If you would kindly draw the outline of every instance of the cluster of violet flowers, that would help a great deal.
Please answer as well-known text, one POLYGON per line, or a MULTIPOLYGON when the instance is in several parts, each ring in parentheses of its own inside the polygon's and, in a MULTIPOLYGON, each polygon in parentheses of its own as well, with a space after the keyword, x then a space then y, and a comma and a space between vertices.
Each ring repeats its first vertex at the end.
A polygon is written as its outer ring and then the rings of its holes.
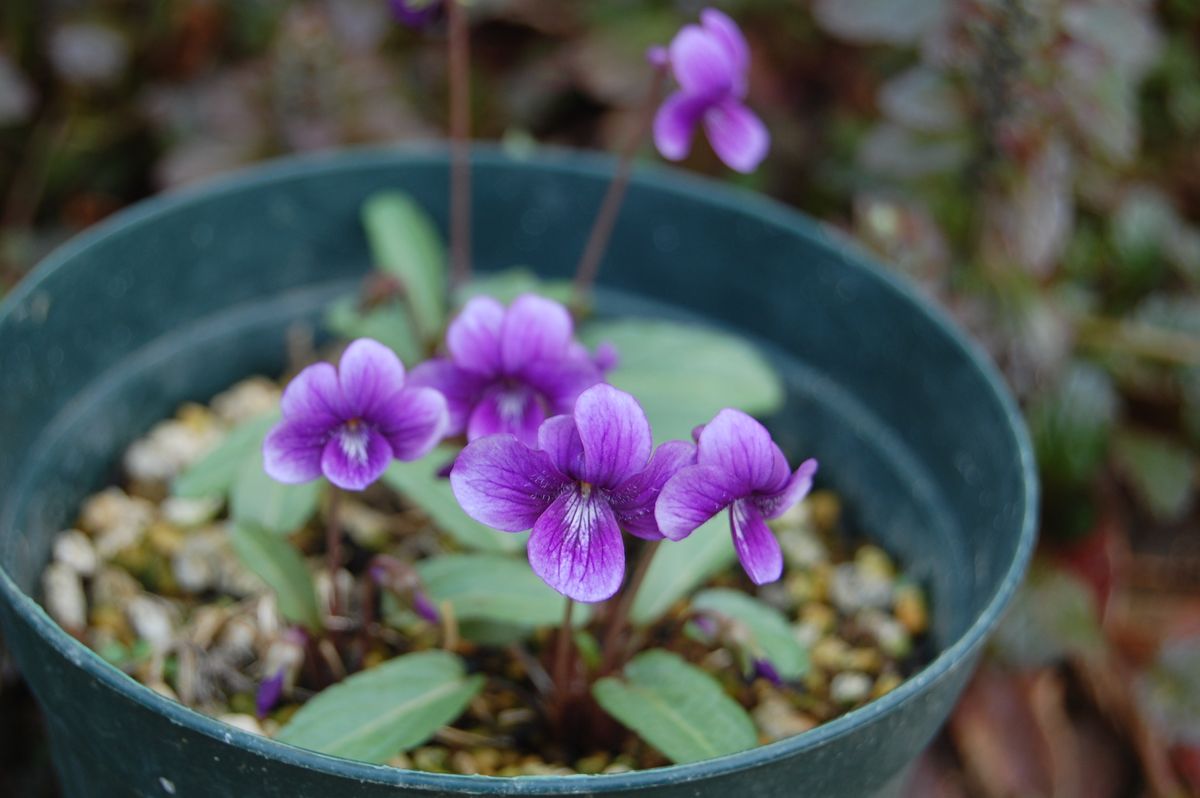
MULTIPOLYGON (((409 375, 395 353, 376 341, 360 338, 347 347, 338 366, 319 362, 300 371, 283 392, 282 419, 263 441, 264 465, 269 476, 283 483, 304 483, 323 476, 337 488, 359 492, 377 481, 392 460, 419 460, 446 438, 466 437, 448 476, 462 510, 477 521, 506 533, 532 530, 528 546, 529 563, 540 578, 567 598, 585 602, 605 601, 619 591, 625 575, 624 533, 652 542, 681 540, 728 507, 733 544, 748 575, 758 585, 779 579, 783 565, 780 547, 766 524, 800 500, 810 490, 817 463, 808 459, 794 472, 762 424, 735 408, 722 410, 689 441, 669 441, 654 448, 650 423, 636 398, 605 383, 605 373, 615 365, 615 353, 604 347, 591 354, 575 339, 571 315, 561 303, 526 294, 507 307, 489 296, 472 298, 446 330, 444 355, 417 365, 409 375)), ((718 157, 735 171, 752 172, 766 156, 770 138, 760 119, 745 106, 751 53, 741 30, 726 14, 707 8, 696 24, 685 25, 666 47, 652 47, 647 57, 658 74, 646 111, 656 147, 669 160, 686 158, 701 127, 718 157), (671 74, 679 87, 659 105, 660 78, 671 74)), ((449 17, 452 102, 467 97, 465 61, 466 34, 459 0, 388 0, 398 20, 415 28, 449 17)), ((622 195, 635 148, 625 151, 580 265, 577 289, 590 285, 622 195)), ((451 216, 462 264, 455 263, 457 278, 469 273, 466 202, 452 202, 451 216)), ((452 195, 467 185, 465 158, 460 158, 452 195)), ((465 118, 451 137, 465 144, 465 118)))
POLYGON ((738 409, 723 409, 689 441, 668 441, 654 448, 651 425, 636 398, 604 382, 603 369, 575 338, 570 314, 560 303, 526 294, 506 308, 490 297, 472 300, 449 327, 446 337, 447 356, 422 363, 407 377, 398 356, 377 341, 359 338, 347 347, 337 368, 326 362, 309 365, 290 382, 282 397, 282 419, 264 439, 264 465, 269 476, 284 483, 306 482, 323 476, 340 489, 362 490, 380 477, 391 460, 417 460, 446 437, 465 433, 467 442, 448 475, 456 498, 469 517, 505 533, 532 530, 527 551, 531 567, 552 589, 577 602, 600 602, 616 594, 626 575, 623 532, 650 541, 683 539, 727 507, 734 545, 743 568, 757 585, 779 579, 783 564, 780 547, 766 523, 802 499, 811 487, 817 463, 807 459, 794 472, 764 426, 738 409))

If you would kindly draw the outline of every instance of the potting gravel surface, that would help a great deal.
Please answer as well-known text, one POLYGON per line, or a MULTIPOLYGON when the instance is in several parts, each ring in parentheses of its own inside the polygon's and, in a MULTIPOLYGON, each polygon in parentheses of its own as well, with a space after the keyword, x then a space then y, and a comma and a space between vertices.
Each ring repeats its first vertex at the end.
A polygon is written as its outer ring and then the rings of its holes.
MULTIPOLYGON (((520 646, 490 647, 463 640, 446 622, 432 623, 386 604, 364 628, 362 586, 369 557, 382 552, 406 562, 457 548, 421 511, 381 484, 342 499, 345 566, 338 574, 341 618, 327 618, 332 584, 325 567, 322 513, 290 538, 306 555, 331 632, 326 639, 303 642, 280 616, 273 593, 240 563, 231 546, 223 500, 171 497, 170 481, 216 446, 234 426, 277 408, 280 391, 277 383, 258 376, 239 383, 205 405, 187 404, 127 449, 123 458, 124 482, 95 493, 83 503, 76 527, 60 531, 42 581, 44 606, 59 623, 102 656, 155 691, 246 731, 272 736, 318 687, 340 672, 353 672, 406 652, 450 646, 489 679, 485 688, 453 726, 443 728, 426 744, 392 759, 391 764, 428 771, 492 775, 612 773, 667 764, 663 756, 631 733, 616 727, 607 748, 569 750, 547 731, 540 692, 551 630, 520 646), (255 712, 258 684, 281 669, 298 674, 280 703, 263 717, 255 712)), ((749 674, 733 649, 687 633, 689 608, 683 600, 643 636, 709 671, 752 715, 763 743, 801 733, 891 691, 929 659, 928 612, 922 588, 904 576, 886 552, 847 533, 838 496, 819 490, 773 524, 788 565, 782 581, 756 589, 735 566, 708 585, 744 589, 783 612, 809 653, 811 666, 796 684, 783 685, 749 674)))

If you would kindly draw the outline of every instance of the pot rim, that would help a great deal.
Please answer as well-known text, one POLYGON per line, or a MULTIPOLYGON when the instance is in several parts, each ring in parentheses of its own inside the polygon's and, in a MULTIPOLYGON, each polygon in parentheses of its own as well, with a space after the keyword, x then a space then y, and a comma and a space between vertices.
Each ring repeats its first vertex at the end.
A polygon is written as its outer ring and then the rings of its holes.
MULTIPOLYGON (((1039 488, 1032 444, 1019 409, 995 365, 975 341, 959 330, 946 314, 898 277, 873 263, 860 249, 848 250, 817 222, 765 195, 658 164, 634 170, 632 185, 681 194, 715 206, 754 215, 782 229, 829 243, 843 252, 843 266, 871 274, 908 301, 967 357, 995 395, 1019 454, 1025 500, 1017 549, 997 590, 969 627, 922 669, 891 692, 840 717, 795 736, 718 758, 618 774, 510 777, 430 773, 350 760, 311 751, 239 729, 164 697, 116 668, 60 627, 33 598, 21 591, 0 563, 0 594, 22 620, 61 654, 109 688, 186 729, 238 746, 259 756, 338 777, 421 790, 524 795, 622 791, 693 781, 746 770, 829 744, 918 696, 978 648, 998 621, 1024 577, 1035 545, 1039 488)), ((260 184, 347 170, 448 162, 448 146, 440 142, 421 142, 400 146, 355 148, 271 159, 198 184, 141 200, 67 241, 48 254, 0 304, 0 321, 14 314, 38 289, 38 284, 96 243, 167 214, 260 184)), ((532 166, 542 172, 604 181, 611 176, 616 159, 604 153, 541 146, 532 156, 514 157, 495 144, 472 142, 472 164, 478 166, 532 166)))

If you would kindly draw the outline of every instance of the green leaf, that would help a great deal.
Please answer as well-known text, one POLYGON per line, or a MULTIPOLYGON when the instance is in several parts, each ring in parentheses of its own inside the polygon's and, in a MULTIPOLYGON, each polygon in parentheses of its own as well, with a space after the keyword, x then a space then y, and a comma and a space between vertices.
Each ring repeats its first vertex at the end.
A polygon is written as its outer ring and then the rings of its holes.
POLYGON ((428 740, 440 728, 455 720, 484 685, 483 675, 466 676, 462 659, 446 651, 427 651, 401 656, 354 675, 320 693, 303 706, 281 730, 277 740, 335 756, 375 763, 381 763, 428 740))
POLYGON ((259 457, 263 440, 270 429, 279 419, 279 412, 270 412, 234 427, 214 449, 175 478, 171 486, 173 495, 187 498, 212 497, 223 497, 228 493, 245 462, 259 457))
POLYGON ((609 677, 598 680, 593 688, 593 695, 602 708, 677 764, 703 760, 748 749, 757 744, 757 734, 752 720, 741 706, 726 694, 719 683, 705 672, 689 664, 674 654, 653 649, 636 657, 624 668, 624 680, 609 677))
POLYGON ((299 484, 283 484, 266 475, 259 455, 245 459, 237 473, 237 478, 231 489, 230 502, 230 514, 233 520, 255 524, 271 532, 281 535, 291 534, 305 524, 316 511, 320 492, 324 482, 320 480, 299 484))
POLYGON ((708 421, 721 409, 731 406, 752 414, 766 414, 777 410, 783 402, 784 390, 779 376, 757 349, 742 338, 710 328, 664 320, 628 319, 587 324, 580 332, 581 339, 591 347, 606 341, 616 346, 620 358, 618 366, 607 377, 611 384, 636 396, 647 413, 657 441, 672 439, 689 439, 693 428, 708 421))
POLYGON ((505 304, 509 303, 518 296, 528 293, 539 295, 568 305, 572 299, 572 283, 568 280, 543 280, 527 267, 515 267, 503 271, 476 276, 456 293, 456 300, 459 305, 476 296, 490 296, 505 304))
POLYGON ((693 598, 691 605, 695 611, 720 615, 738 625, 746 632, 744 645, 751 657, 768 659, 784 680, 798 679, 807 672, 809 665, 807 651, 797 640, 785 616, 774 608, 738 590, 720 588, 702 591, 693 598))
POLYGON ((1160 520, 1168 522, 1181 520, 1192 507, 1195 496, 1197 476, 1197 460, 1190 450, 1183 445, 1166 437, 1150 433, 1123 430, 1114 438, 1114 456, 1118 466, 1135 492, 1147 508, 1160 520))
MULTIPOLYGON (((426 593, 438 605, 449 600, 456 618, 461 621, 489 621, 518 624, 529 627, 558 625, 561 621, 565 607, 565 599, 536 576, 526 560, 497 554, 451 554, 421 560, 416 565, 426 593)), ((584 622, 588 614, 586 605, 576 606, 574 618, 578 622, 584 622)))
POLYGON ((1027 668, 1037 668, 1057 664, 1071 656, 1090 655, 1102 651, 1106 644, 1095 602, 1087 585, 1078 577, 1064 569, 1037 562, 1015 597, 1011 606, 995 633, 993 645, 1000 657, 1011 664, 1027 668))
POLYGON ((312 630, 321 628, 321 619, 311 573, 301 553, 286 540, 252 523, 238 522, 231 525, 230 532, 233 550, 244 566, 259 577, 275 592, 281 614, 291 622, 302 624, 312 630))
POLYGON ((1200 741, 1200 636, 1194 635, 1166 641, 1152 666, 1137 679, 1136 687, 1141 706, 1145 707, 1161 729, 1167 732, 1169 739, 1184 741, 1200 741))
POLYGON ((448 479, 438 476, 436 472, 457 456, 459 448, 451 446, 439 446, 421 460, 413 462, 393 462, 383 476, 384 482, 426 513, 438 528, 450 535, 460 544, 469 549, 497 552, 516 552, 524 550, 528 534, 501 532, 482 525, 467 516, 455 498, 448 479))
POLYGON ((1042 477, 1051 488, 1062 488, 1090 482, 1106 455, 1111 430, 1117 414, 1117 394, 1108 375, 1093 366, 1078 362, 1070 365, 1058 385, 1035 400, 1028 413, 1042 477))
POLYGON ((428 214, 407 195, 399 192, 382 192, 369 198, 363 206, 362 217, 377 268, 393 275, 400 280, 418 328, 425 340, 433 340, 440 334, 446 313, 447 288, 445 247, 438 231, 428 214))
POLYGON ((726 513, 722 512, 692 533, 688 538, 678 542, 664 541, 656 552, 633 604, 630 617, 633 624, 643 626, 653 623, 665 614, 671 606, 717 574, 729 567, 736 560, 726 513))
POLYGON ((398 302, 392 302, 365 312, 359 311, 357 297, 351 295, 340 298, 329 305, 324 319, 326 327, 335 334, 346 339, 372 338, 391 348, 405 364, 414 364, 422 359, 422 347, 416 337, 413 325, 403 305, 398 302))

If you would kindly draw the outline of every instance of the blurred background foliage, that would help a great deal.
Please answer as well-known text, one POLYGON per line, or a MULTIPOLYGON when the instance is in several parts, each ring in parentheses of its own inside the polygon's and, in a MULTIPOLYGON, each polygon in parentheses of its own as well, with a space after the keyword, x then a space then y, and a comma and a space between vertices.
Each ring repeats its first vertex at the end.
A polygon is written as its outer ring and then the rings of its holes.
MULTIPOLYGON (((716 3, 743 24, 754 50, 750 100, 773 131, 773 153, 756 175, 735 179, 811 213, 909 278, 969 328, 998 361, 1028 414, 1044 486, 1043 555, 1029 586, 944 739, 919 770, 923 794, 1119 795, 1200 792, 1200 309, 1200 0, 726 0, 716 3)), ((0 7, 0 291, 12 287, 49 248, 130 202, 274 155, 374 142, 392 143, 439 136, 446 125, 444 31, 414 32, 392 23, 385 0, 6 0, 0 7)), ((543 143, 615 150, 633 128, 649 75, 642 55, 707 4, 690 0, 472 0, 474 134, 519 150, 543 143)), ((10 678, 0 692, 0 740, 10 752, 27 750, 10 678)), ((685 166, 733 179, 702 146, 685 166)), ((35 791, 49 788, 38 770, 0 767, 35 791)))

